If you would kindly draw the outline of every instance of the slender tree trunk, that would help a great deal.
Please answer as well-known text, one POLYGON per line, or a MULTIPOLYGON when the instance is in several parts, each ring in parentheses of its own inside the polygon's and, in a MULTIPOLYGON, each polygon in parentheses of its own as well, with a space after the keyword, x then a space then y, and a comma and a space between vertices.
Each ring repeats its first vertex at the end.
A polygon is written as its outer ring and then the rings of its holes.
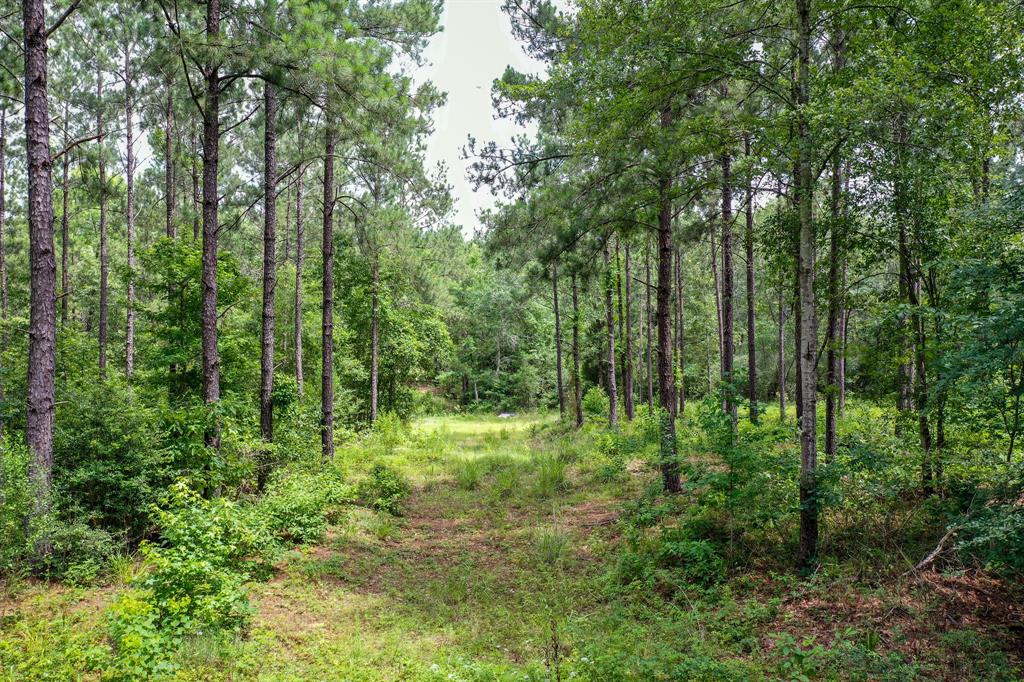
MULTIPOLYGON (((66 152, 62 157, 62 204, 61 227, 61 277, 60 316, 62 329, 67 325, 70 294, 69 273, 69 187, 70 153, 66 152)), ((65 101, 63 128, 64 147, 67 148, 70 143, 68 132, 69 104, 65 101)))
POLYGON ((811 30, 810 0, 796 0, 798 23, 798 57, 796 86, 797 100, 797 115, 798 173, 796 193, 799 202, 800 288, 801 330, 800 379, 802 395, 800 503, 801 509, 799 564, 804 571, 811 569, 817 562, 818 526, 816 405, 817 367, 817 317, 814 286, 816 240, 812 212, 814 189, 812 140, 806 110, 809 103, 809 81, 811 30))
POLYGON ((831 219, 828 282, 829 307, 826 334, 826 378, 827 388, 825 398, 825 458, 828 463, 835 457, 837 450, 837 403, 839 390, 838 386, 840 353, 838 352, 840 319, 842 307, 839 284, 841 252, 841 212, 840 208, 842 180, 840 159, 837 154, 832 162, 831 197, 830 203, 831 219))
MULTIPOLYGON (((273 405, 272 401, 274 361, 276 265, 277 177, 276 145, 277 141, 276 127, 279 103, 274 84, 264 81, 264 111, 265 119, 264 142, 264 204, 262 320, 260 407, 260 429, 262 438, 269 443, 273 440, 273 405)), ((258 483, 261 490, 267 474, 262 466, 258 483)))
POLYGON ((622 283, 622 265, 620 253, 620 240, 616 236, 615 247, 615 276, 617 307, 618 337, 617 337, 620 348, 617 353, 618 371, 618 381, 617 385, 620 391, 620 399, 623 383, 622 375, 624 371, 625 359, 622 354, 621 347, 624 336, 624 320, 625 322, 622 283))
POLYGON ((379 354, 380 310, 379 293, 380 281, 379 262, 377 254, 373 254, 371 265, 372 284, 371 319, 371 362, 370 385, 370 423, 372 424, 376 421, 378 414, 379 392, 379 354))
POLYGON ((321 425, 322 455, 325 462, 332 461, 334 456, 333 432, 334 428, 333 401, 333 301, 334 297, 333 254, 334 165, 335 147, 335 135, 333 130, 327 130, 326 135, 323 176, 323 275, 322 328, 321 425))
POLYGON ((737 429, 737 407, 733 384, 735 345, 734 296, 733 238, 732 223, 733 217, 732 202, 731 167, 732 159, 730 153, 722 154, 720 161, 722 172, 721 210, 722 214, 722 329, 723 333, 722 340, 723 353, 722 358, 722 379, 725 389, 725 405, 731 419, 733 431, 737 429))
MULTIPOLYGON (((710 233, 710 262, 713 280, 713 289, 716 312, 717 335, 720 369, 725 355, 724 346, 724 327, 721 284, 721 279, 718 264, 718 255, 714 230, 712 229, 710 233)), ((723 401, 723 410, 725 406, 723 401)))
POLYGON ((632 315, 631 292, 631 253, 628 242, 624 246, 624 269, 625 291, 624 334, 625 351, 623 365, 623 385, 624 403, 627 419, 632 420, 635 415, 633 366, 634 361, 632 337, 632 315))
POLYGON ((194 142, 193 149, 191 169, 193 204, 193 241, 199 241, 200 237, 200 219, 202 212, 203 201, 200 192, 200 182, 197 163, 197 152, 194 142))
POLYGON ((786 309, 783 283, 780 280, 778 296, 778 354, 777 363, 778 367, 777 374, 779 410, 779 420, 782 424, 786 419, 786 373, 785 340, 786 309))
POLYGON ((174 135, 173 81, 169 75, 165 82, 166 93, 165 112, 164 168, 165 192, 165 230, 166 236, 172 239, 176 238, 175 212, 176 202, 175 196, 173 147, 174 135))
MULTIPOLYGON (((840 374, 839 366, 841 355, 841 323, 843 307, 840 286, 840 275, 843 269, 841 262, 843 258, 842 234, 843 230, 841 205, 843 181, 842 162, 838 149, 832 159, 830 210, 831 218, 828 287, 829 302, 826 335, 826 380, 827 384, 825 414, 825 457, 827 462, 833 461, 837 451, 837 404, 840 390, 838 385, 840 374)), ((839 72, 844 66, 844 33, 836 27, 833 31, 834 71, 839 72)))
POLYGON ((303 200, 302 183, 304 169, 300 166, 297 173, 295 205, 296 221, 295 227, 296 241, 295 267, 294 322, 294 366, 298 397, 303 398, 304 388, 303 365, 303 271, 305 251, 304 242, 302 198, 303 200))
POLYGON ((126 337, 125 348, 126 356, 125 373, 129 378, 133 375, 135 366, 135 326, 136 320, 135 301, 136 297, 135 282, 136 261, 135 250, 136 245, 135 214, 135 190, 134 183, 135 165, 133 119, 134 115, 134 84, 131 72, 130 53, 126 48, 124 58, 125 92, 126 198, 125 196, 127 266, 128 270, 126 312, 126 337))
MULTIPOLYGON (((23 0, 25 117, 25 129, 27 158, 30 292, 29 348, 27 382, 26 441, 32 457, 29 469, 29 477, 35 492, 35 518, 44 518, 50 514, 53 458, 55 345, 56 340, 55 263, 53 231, 52 182, 52 159, 49 144, 49 118, 47 84, 47 35, 44 0, 23 0)), ((36 543, 36 553, 45 556, 53 549, 47 535, 36 543)))
POLYGON ((685 297, 684 293, 681 250, 677 249, 675 253, 675 270, 676 278, 675 282, 676 292, 678 340, 677 338, 678 358, 677 365, 679 369, 678 404, 678 416, 682 417, 685 412, 686 390, 686 379, 685 375, 686 361, 686 335, 685 312, 685 297))
MULTIPOLYGON (((219 402, 220 396, 217 314, 218 193, 219 137, 219 106, 220 88, 219 67, 215 62, 206 65, 203 120, 204 132, 203 138, 202 295, 201 325, 202 329, 202 371, 203 397, 205 404, 210 405, 219 402)), ((207 0, 206 30, 208 42, 216 44, 219 35, 220 0, 207 0)), ((219 428, 214 427, 206 433, 207 445, 219 448, 219 428)))
MULTIPOLYGON (((663 411, 661 420, 660 465, 664 488, 667 493, 677 493, 680 489, 680 469, 676 451, 675 418, 676 414, 675 391, 672 370, 672 344, 670 322, 671 311, 673 246, 672 241, 672 203, 671 199, 672 181, 670 176, 663 176, 659 182, 659 209, 657 239, 658 256, 657 303, 657 330, 658 354, 657 363, 660 404, 663 411)), ((661 127, 666 128, 672 124, 672 112, 667 106, 661 113, 661 127)))
MULTIPOLYGON (((754 259, 754 214, 753 209, 754 195, 751 181, 749 178, 746 183, 745 240, 746 272, 746 290, 747 296, 746 307, 748 366, 748 384, 749 418, 752 423, 758 423, 757 377, 756 329, 756 289, 754 259)), ((751 142, 748 134, 744 139, 745 153, 747 157, 751 157, 751 142)))
POLYGON ((654 408, 653 347, 653 321, 654 317, 651 302, 651 267, 650 244, 645 246, 645 293, 646 301, 645 305, 646 317, 646 354, 647 376, 648 407, 652 412, 654 408))
POLYGON ((578 291, 577 277, 574 271, 571 276, 572 294, 572 345, 573 367, 574 405, 577 429, 584 424, 584 416, 582 408, 582 391, 580 371, 579 316, 578 291))
POLYGON ((6 325, 9 315, 9 298, 5 240, 6 220, 5 206, 6 186, 7 106, 0 106, 0 326, 4 327, 0 340, 5 347, 8 342, 9 335, 6 325))
MULTIPOLYGON (((801 257, 799 238, 795 242, 794 265, 794 274, 793 281, 794 287, 793 296, 794 340, 794 352, 796 372, 794 403, 798 427, 802 422, 803 410, 803 388, 801 378, 800 362, 802 345, 802 307, 800 303, 800 279, 802 255, 801 257)), ((799 201, 795 198, 792 203, 795 209, 799 208, 799 201)))
POLYGON ((605 305, 607 332, 607 374, 609 405, 609 424, 612 428, 616 428, 618 424, 618 401, 616 379, 616 370, 615 332, 613 302, 614 273, 611 269, 610 260, 609 245, 606 241, 603 253, 605 269, 605 305))
MULTIPOLYGON (((101 380, 106 378, 107 362, 107 349, 109 338, 109 243, 107 213, 107 187, 105 161, 101 147, 98 165, 99 199, 99 230, 100 246, 99 256, 100 264, 99 321, 99 372, 101 380)), ((97 116, 97 134, 101 143, 105 133, 102 112, 102 98, 103 92, 102 81, 103 73, 97 71, 97 98, 99 105, 97 116)))
POLYGON ((551 276, 552 278, 552 292, 554 313, 555 331, 556 369, 556 382, 557 388, 560 420, 565 418, 565 397, 563 381, 563 372, 562 341, 558 283, 558 275, 557 264, 553 264, 551 276))
POLYGON ((920 443, 923 454, 922 461, 922 491, 927 497, 934 493, 932 457, 932 438, 928 412, 928 395, 926 347, 926 335, 920 278, 915 274, 912 281, 909 303, 913 311, 913 325, 915 337, 914 350, 915 376, 914 397, 917 411, 920 443))
MULTIPOLYGON (((7 110, 6 105, 0 105, 0 347, 6 347, 9 342, 9 333, 7 325, 9 313, 9 301, 6 257, 5 234, 6 227, 5 216, 6 174, 7 110)), ((0 404, 5 403, 5 389, 2 379, 2 372, 0 372, 0 404)), ((3 413, 0 411, 0 438, 4 435, 3 413)), ((0 487, 5 484, 2 473, 0 473, 0 487)), ((0 369, 2 369, 2 362, 0 362, 0 369)))

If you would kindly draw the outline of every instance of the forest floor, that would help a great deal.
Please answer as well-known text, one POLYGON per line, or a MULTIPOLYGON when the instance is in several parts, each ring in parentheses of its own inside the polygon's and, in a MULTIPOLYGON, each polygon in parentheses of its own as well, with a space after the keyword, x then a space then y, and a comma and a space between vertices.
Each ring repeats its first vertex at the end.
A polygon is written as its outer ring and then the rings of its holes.
MULTIPOLYGON (((1020 609, 1006 601, 1002 586, 981 578, 932 576, 913 585, 856 585, 833 579, 805 581, 768 572, 745 573, 713 591, 666 595, 624 588, 611 577, 622 555, 623 505, 638 496, 654 474, 640 465, 613 481, 598 483, 580 466, 565 466, 579 454, 565 451, 567 443, 537 437, 541 417, 433 418, 417 422, 408 443, 393 444, 371 454, 342 451, 354 476, 379 459, 403 471, 414 485, 401 517, 357 507, 348 508, 321 544, 287 550, 269 580, 251 583, 252 625, 244 638, 194 638, 179 653, 179 678, 202 680, 767 680, 855 679, 868 680, 1020 680, 1020 609)), ((104 641, 103 612, 118 586, 72 588, 41 584, 23 585, 0 601, 0 659, 19 662, 0 671, 0 679, 78 679, 104 641)))

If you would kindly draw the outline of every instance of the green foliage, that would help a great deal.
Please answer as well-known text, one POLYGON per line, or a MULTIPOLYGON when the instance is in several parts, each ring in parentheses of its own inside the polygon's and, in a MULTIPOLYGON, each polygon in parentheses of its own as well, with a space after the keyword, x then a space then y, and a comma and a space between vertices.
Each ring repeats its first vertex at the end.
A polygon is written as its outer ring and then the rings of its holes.
POLYGON ((24 570, 30 549, 29 536, 26 530, 25 520, 30 516, 33 500, 32 488, 27 475, 29 456, 27 448, 19 443, 12 442, 9 436, 2 436, 0 440, 0 573, 5 575, 24 570))
POLYGON ((356 496, 361 503, 374 509, 398 516, 402 515, 405 501, 411 490, 410 484, 400 472, 381 463, 377 463, 371 469, 367 477, 360 481, 356 489, 356 496))
POLYGON ((610 409, 608 396, 604 389, 598 386, 594 386, 587 390, 583 397, 583 409, 584 413, 587 417, 600 419, 607 418, 610 409))
POLYGON ((313 472, 301 469, 279 471, 269 485, 264 496, 259 499, 253 510, 253 522, 261 524, 271 535, 282 542, 305 544, 322 540, 326 532, 329 518, 336 518, 336 511, 341 505, 353 501, 353 493, 333 468, 320 472, 313 472))
POLYGON ((960 530, 961 538, 957 544, 958 551, 966 558, 978 562, 987 569, 1002 573, 1011 578, 1018 578, 1024 574, 1024 505, 1019 500, 1008 504, 996 505, 986 508, 967 521, 960 530))
POLYGON ((565 490, 570 486, 566 471, 566 464, 556 455, 546 454, 541 456, 536 460, 537 471, 534 491, 537 496, 543 498, 549 498, 565 490))

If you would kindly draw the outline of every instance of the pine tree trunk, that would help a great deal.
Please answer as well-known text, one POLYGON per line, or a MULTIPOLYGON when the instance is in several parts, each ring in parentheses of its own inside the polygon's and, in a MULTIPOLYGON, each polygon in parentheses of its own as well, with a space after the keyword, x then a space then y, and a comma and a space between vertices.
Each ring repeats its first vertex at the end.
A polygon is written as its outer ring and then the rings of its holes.
POLYGON ((0 324, 3 328, 3 332, 0 336, 0 342, 6 347, 9 337, 9 333, 5 323, 9 317, 9 297, 5 239, 6 223, 6 154, 7 132, 7 107, 3 105, 0 109, 0 324))
MULTIPOLYGON (((6 178, 7 106, 0 105, 0 348, 6 348, 9 341, 9 332, 7 326, 9 311, 9 301, 6 256, 5 234, 6 226, 5 216, 6 178)), ((2 379, 2 371, 0 371, 0 404, 5 403, 5 389, 2 379)), ((3 414, 0 412, 0 438, 4 432, 3 414)), ((0 487, 5 485, 2 473, 0 473, 0 487)), ((2 363, 0 363, 0 370, 2 370, 2 363)))
POLYGON ((302 185, 304 170, 300 165, 296 181, 295 203, 296 221, 295 226, 296 242, 295 265, 294 322, 294 366, 298 397, 303 398, 304 390, 303 361, 303 271, 305 251, 304 242, 302 198, 303 198, 302 185))
POLYGON ((322 249, 323 253, 322 316, 321 436, 323 461, 327 462, 332 461, 334 456, 333 432, 334 428, 333 401, 333 310, 334 288, 333 265, 333 230, 335 133, 329 129, 326 133, 323 179, 323 234, 322 249))
POLYGON ((200 192, 200 182, 197 164, 197 155, 196 144, 194 141, 193 148, 191 170, 193 205, 193 241, 199 241, 200 237, 200 218, 202 214, 202 198, 200 192))
MULTIPOLYGON (((671 199, 672 181, 670 176, 664 176, 659 183, 659 209, 657 239, 658 257, 657 301, 657 332, 658 354, 657 363, 660 405, 662 409, 660 448, 660 465, 665 492, 676 493, 680 491, 680 468, 677 460, 675 436, 675 391, 672 370, 671 310, 673 249, 672 242, 672 204, 671 199)), ((672 112, 666 106, 661 115, 661 126, 666 129, 672 122, 672 112)))
POLYGON ((615 335, 613 300, 614 275, 610 265, 610 251, 608 242, 606 242, 603 252, 605 271, 605 302, 607 341, 607 389, 609 400, 609 426, 616 429, 618 422, 618 410, 617 405, 618 401, 616 379, 616 370, 615 335))
MULTIPOLYGON (((66 152, 62 157, 62 205, 61 228, 61 288, 60 305, 61 309, 60 316, 62 328, 67 326, 70 294, 69 271, 69 191, 70 152, 66 152)), ((68 135, 69 104, 65 101, 63 128, 64 147, 67 148, 70 142, 68 135)))
POLYGON ((165 112, 164 168, 165 192, 165 232, 167 237, 176 239, 175 208, 174 167, 173 148, 174 126, 173 89, 173 78, 167 77, 165 84, 166 91, 165 112))
POLYGON ((734 300, 734 283, 732 213, 731 158, 730 154, 723 154, 720 160, 722 175, 721 209, 722 213, 722 318, 723 329, 722 344, 723 351, 722 360, 722 379, 725 389, 725 397, 726 410, 730 415, 733 431, 737 429, 737 406, 733 388, 735 343, 734 300))
MULTIPOLYGON (((717 335, 720 370, 724 361, 724 330, 723 309, 721 297, 721 279, 718 264, 718 255, 714 231, 712 228, 710 236, 710 251, 711 255, 710 262, 713 280, 713 289, 716 312, 717 335)), ((723 400, 723 409, 725 409, 725 404, 723 400)))
MULTIPOLYGON (((274 86, 269 82, 264 82, 264 221, 263 244, 261 371, 260 400, 260 429, 262 438, 269 443, 273 440, 273 405, 272 401, 274 362, 276 268, 277 183, 276 130, 279 102, 274 86)), ((260 477, 260 489, 265 479, 260 477)))
MULTIPOLYGON (((101 380, 106 378, 107 362, 107 349, 109 338, 109 243, 107 213, 107 187, 105 161, 101 147, 98 165, 99 203, 99 233, 100 243, 99 252, 100 280, 99 303, 99 372, 101 380)), ((97 71, 97 99, 100 103, 97 115, 97 134, 101 143, 105 132, 102 111, 102 72, 97 71)))
POLYGON ((653 322, 654 316, 651 301, 651 262, 650 247, 648 243, 645 247, 645 295, 646 299, 645 303, 646 319, 645 329, 646 335, 646 354, 647 376, 648 408, 653 411, 654 407, 653 342, 653 322))
POLYGON ((809 80, 811 31, 810 0, 796 0, 798 23, 798 58, 796 88, 797 96, 797 114, 798 174, 796 192, 799 202, 800 289, 801 335, 800 373, 802 412, 800 436, 801 448, 800 500, 801 508, 799 564, 804 571, 811 569, 817 562, 818 526, 816 404, 817 369, 817 317, 814 286, 816 237, 812 214, 812 203, 814 195, 813 160, 813 144, 806 112, 809 101, 809 80))
POLYGON ((372 424, 376 421, 378 414, 379 392, 379 349, 380 315, 379 289, 380 285, 379 260, 376 253, 372 256, 371 271, 372 278, 371 305, 371 366, 370 379, 370 423, 372 424))
MULTIPOLYGON (((52 182, 52 159, 49 144, 49 118, 47 84, 47 38, 44 0, 23 0, 25 118, 28 194, 30 293, 29 349, 27 383, 26 440, 31 453, 29 476, 35 495, 34 516, 40 519, 46 517, 51 509, 53 450, 56 319, 55 283, 56 275, 53 233, 52 182)), ((47 556, 53 547, 45 534, 36 544, 36 554, 47 556)))
POLYGON ((829 254, 828 289, 829 302, 826 335, 826 380, 827 388, 825 398, 825 460, 830 463, 837 453, 837 412, 839 365, 840 354, 836 351, 839 344, 839 329, 842 307, 839 284, 841 252, 840 220, 841 212, 840 206, 842 181, 840 160, 837 154, 832 163, 830 210, 831 223, 829 254))
POLYGON ((574 405, 577 429, 584 424, 584 416, 582 408, 582 391, 580 371, 579 317, 578 291, 577 276, 573 272, 571 276, 573 313, 572 318, 572 345, 573 367, 574 405))
POLYGON ((631 253, 628 242, 624 246, 624 271, 625 289, 624 336, 625 350, 623 366, 623 387, 624 403, 627 419, 632 420, 635 415, 634 390, 634 379, 633 375, 634 363, 634 352, 632 339, 633 335, 632 328, 631 277, 631 253))
POLYGON ((682 266, 682 254, 678 248, 675 254, 675 269, 676 277, 675 281, 676 293, 678 338, 677 342, 678 356, 677 365, 679 369, 678 404, 677 414, 681 418, 685 413, 686 391, 685 369, 686 365, 686 339, 685 306, 682 266))
POLYGON ((777 363, 778 367, 777 374, 778 387, 779 417, 780 424, 786 421, 786 373, 785 340, 786 309, 785 305, 784 286, 780 281, 778 300, 778 354, 777 363))
POLYGON ((128 378, 133 375, 135 366, 135 323, 136 319, 135 302, 136 297, 135 284, 136 259, 135 254, 136 239, 135 228, 135 191, 134 182, 135 166, 133 122, 134 112, 133 90, 134 86, 131 73, 130 55, 126 48, 124 60, 125 94, 126 195, 125 202, 127 266, 128 270, 126 312, 126 339, 125 346, 126 358, 125 371, 128 378))
MULTIPOLYGON (((754 259, 754 214, 753 209, 754 195, 751 182, 749 178, 746 183, 745 238, 746 272, 746 301, 748 368, 748 378, 747 396, 749 403, 749 418, 752 423, 758 423, 757 377, 756 329, 756 289, 754 259)), ((745 153, 746 157, 751 157, 751 144, 749 134, 744 141, 745 153)))
MULTIPOLYGON (((211 405, 218 402, 220 398, 219 364, 217 318, 218 192, 219 141, 220 135, 219 116, 220 79, 218 65, 212 62, 206 66, 203 120, 202 239, 202 307, 201 311, 202 341, 202 382, 204 404, 211 405)), ((207 0, 206 39, 215 45, 219 36, 220 0, 207 0)), ((206 432, 207 446, 219 447, 219 428, 215 427, 206 432)))
POLYGON ((562 337, 561 330, 560 307, 558 284, 558 275, 557 264, 553 264, 551 273, 555 331, 556 369, 556 380, 560 420, 565 418, 565 398, 563 378, 562 337))

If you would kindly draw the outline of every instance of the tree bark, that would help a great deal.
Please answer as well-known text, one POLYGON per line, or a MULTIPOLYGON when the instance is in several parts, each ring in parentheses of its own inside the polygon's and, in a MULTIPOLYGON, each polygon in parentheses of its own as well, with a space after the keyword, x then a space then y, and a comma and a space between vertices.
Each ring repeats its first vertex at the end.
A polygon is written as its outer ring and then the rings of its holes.
POLYGON ((376 253, 372 255, 371 270, 372 279, 371 304, 371 351, 370 398, 370 421, 371 425, 376 421, 378 414, 379 392, 379 344, 380 322, 380 308, 379 293, 380 281, 379 260, 376 253))
MULTIPOLYGON (((106 378, 107 362, 107 349, 109 338, 109 242, 107 212, 107 189, 105 161, 101 146, 98 164, 99 201, 99 231, 100 243, 99 252, 100 280, 99 303, 99 372, 101 380, 106 378)), ((97 71, 97 93, 98 107, 96 124, 98 138, 102 144, 104 132, 104 123, 102 113, 102 98, 103 92, 102 81, 103 73, 97 71)))
POLYGON ((779 418, 780 423, 784 423, 786 419, 786 369, 785 346, 785 335, 786 313, 784 289, 782 282, 780 282, 778 300, 778 355, 777 362, 778 368, 777 372, 778 390, 779 418))
POLYGON ((321 403, 321 429, 322 455, 325 462, 332 461, 334 456, 333 431, 334 427, 333 404, 333 310, 334 286, 333 267, 333 232, 335 135, 333 130, 328 129, 326 133, 323 178, 323 236, 322 249, 323 253, 322 348, 321 403))
MULTIPOLYGON (((756 288, 754 258, 754 218, 753 207, 754 195, 751 181, 749 177, 746 184, 745 237, 746 277, 746 301, 748 368, 748 377, 747 396, 749 404, 749 418, 752 423, 758 424, 757 375, 756 331, 756 288)), ((745 153, 746 157, 751 157, 751 142, 748 134, 744 140, 745 153)))
MULTIPOLYGON (((841 204, 843 183, 841 158, 838 149, 832 159, 830 207, 831 228, 830 233, 828 287, 828 318, 826 332, 826 358, 825 457, 827 462, 832 461, 837 453, 837 404, 840 390, 838 385, 840 374, 839 366, 841 355, 841 323, 843 307, 840 286, 843 229, 841 204)), ((844 67, 844 37, 841 30, 834 29, 833 41, 834 59, 834 70, 838 72, 844 67)))
POLYGON ((195 141, 193 147, 191 170, 193 205, 193 241, 199 241, 200 237, 200 219, 202 212, 202 198, 200 192, 200 182, 197 164, 197 158, 198 152, 195 141))
MULTIPOLYGON (((657 239, 658 254, 657 307, 656 311, 658 352, 657 364, 660 404, 663 411, 661 421, 660 464, 664 488, 667 493, 677 493, 680 489, 680 469, 676 451, 675 418, 676 414, 675 393, 672 371, 672 343, 670 323, 670 306, 672 291, 672 263, 673 257, 672 234, 672 183, 671 176, 666 175, 659 180, 659 209, 657 239)), ((661 113, 661 127, 666 128, 672 124, 672 112, 667 106, 661 113)))
POLYGON ((678 402, 677 414, 681 418, 685 413, 686 389, 685 369, 686 365, 686 339, 685 306, 682 266, 682 255, 679 249, 675 251, 675 274, 677 330, 677 346, 678 356, 677 365, 679 369, 678 402))
POLYGON ((578 291, 577 276, 573 272, 571 276, 573 313, 572 318, 572 346, 573 368, 574 404, 577 429, 584 424, 584 414, 582 408, 582 391, 580 371, 579 317, 578 291))
POLYGON ((176 238, 175 211, 174 163, 173 152, 174 122, 173 93, 173 80, 169 75, 165 82, 166 93, 165 110, 164 172, 165 188, 165 235, 172 239, 176 238))
POLYGON ((654 406, 653 343, 653 322, 654 317, 651 302, 651 258, 649 244, 645 248, 645 302, 646 322, 645 326, 646 338, 647 391, 648 395, 648 408, 653 412, 654 406))
POLYGON ((618 402, 616 378, 615 326, 613 304, 614 275, 610 265, 610 247, 606 241, 603 252, 605 271, 605 304, 607 335, 607 382, 609 402, 609 426, 616 429, 618 423, 618 402))
POLYGON ((724 385, 726 410, 729 414, 734 433, 737 427, 737 407, 733 384, 735 344, 733 241, 732 222, 733 218, 732 201, 731 168, 732 159, 730 154, 726 153, 719 158, 722 171, 721 209, 722 215, 722 334, 722 380, 724 385))
POLYGON ((558 274, 557 263, 552 265, 551 277, 552 279, 552 291, 554 315, 555 331, 556 369, 556 380, 560 420, 565 418, 565 397, 563 379, 562 339, 561 330, 560 307, 558 285, 558 274))
POLYGON ((295 197, 296 227, 295 280, 294 307, 294 366, 298 397, 303 398, 304 388, 303 363, 303 271, 305 251, 304 242, 302 196, 302 182, 304 169, 300 166, 297 172, 295 197))
MULTIPOLYGON (((68 212, 69 204, 69 189, 70 153, 65 153, 62 157, 62 204, 61 227, 61 288, 60 305, 61 309, 60 316, 62 329, 67 325, 70 294, 69 273, 69 216, 68 212)), ((65 149, 70 143, 68 134, 69 104, 65 101, 63 128, 63 140, 65 149)))
POLYGON ((633 366, 632 319, 631 288, 631 253, 628 242, 624 246, 624 270, 623 277, 625 281, 625 307, 623 324, 625 351, 623 363, 623 387, 624 403, 627 419, 632 420, 635 415, 633 366))
MULTIPOLYGON (((205 80, 205 96, 203 116, 203 176, 202 199, 203 205, 202 228, 202 308, 201 312, 202 344, 203 397, 205 404, 210 405, 219 402, 220 396, 217 308, 218 193, 219 135, 219 103, 220 89, 219 66, 214 62, 206 65, 205 80)), ((218 41, 220 18, 220 0, 207 0, 206 31, 208 41, 214 44, 218 41)), ((219 448, 219 429, 215 427, 206 433, 207 445, 219 448)))
MULTIPOLYGON (((3 105, 0 109, 0 323, 6 323, 9 317, 9 301, 8 278, 6 259, 5 233, 6 227, 6 208, 5 204, 6 190, 6 153, 7 131, 7 107, 3 105)), ((4 328, 0 340, 5 347, 10 336, 5 324, 0 324, 4 328)))
POLYGON ((125 94, 126 195, 125 200, 127 267, 126 338, 125 347, 126 357, 125 372, 129 378, 133 375, 135 366, 135 324, 136 320, 135 301, 136 297, 135 282, 136 259, 135 252, 136 241, 135 226, 135 191, 134 182, 135 166, 133 121, 134 113, 134 83, 131 71, 130 52, 126 47, 124 58, 125 94))
MULTIPOLYGON (((9 342, 9 333, 7 325, 9 314, 9 301, 6 256, 5 233, 6 228, 5 215, 6 173, 7 111, 6 105, 0 105, 0 347, 6 347, 9 342)), ((5 388, 1 377, 0 380, 0 404, 5 403, 5 388)), ((4 427, 3 416, 0 412, 0 437, 3 437, 4 427)), ((3 477, 0 473, 0 486, 4 485, 3 477)))
MULTIPOLYGON (((47 517, 51 509, 53 452, 55 348, 56 337, 55 262, 53 231, 52 180, 52 159, 49 144, 49 120, 47 84, 47 35, 44 0, 23 0, 25 117, 28 193, 28 214, 30 249, 30 319, 27 388, 26 440, 31 453, 29 476, 35 495, 35 518, 47 517)), ((37 554, 48 555, 53 548, 45 535, 36 545, 37 554)))
POLYGON ((814 286, 816 240, 812 212, 814 189, 812 140, 806 110, 809 103, 809 78, 811 39, 810 0, 796 0, 798 23, 798 58, 796 83, 798 167, 796 195, 799 201, 800 292, 801 336, 800 372, 802 415, 800 438, 801 448, 800 500, 801 506, 799 565, 805 572, 817 564, 818 527, 816 401, 817 371, 817 317, 814 286))
MULTIPOLYGON (((264 142, 264 221, 263 244, 261 371, 260 400, 260 429, 262 438, 269 443, 273 440, 273 405, 272 401, 274 362, 276 268, 277 177, 276 145, 277 141, 276 129, 279 104, 277 94, 272 83, 264 81, 264 115, 265 119, 264 142)), ((264 477, 260 479, 260 489, 265 479, 265 473, 261 471, 264 477)))

